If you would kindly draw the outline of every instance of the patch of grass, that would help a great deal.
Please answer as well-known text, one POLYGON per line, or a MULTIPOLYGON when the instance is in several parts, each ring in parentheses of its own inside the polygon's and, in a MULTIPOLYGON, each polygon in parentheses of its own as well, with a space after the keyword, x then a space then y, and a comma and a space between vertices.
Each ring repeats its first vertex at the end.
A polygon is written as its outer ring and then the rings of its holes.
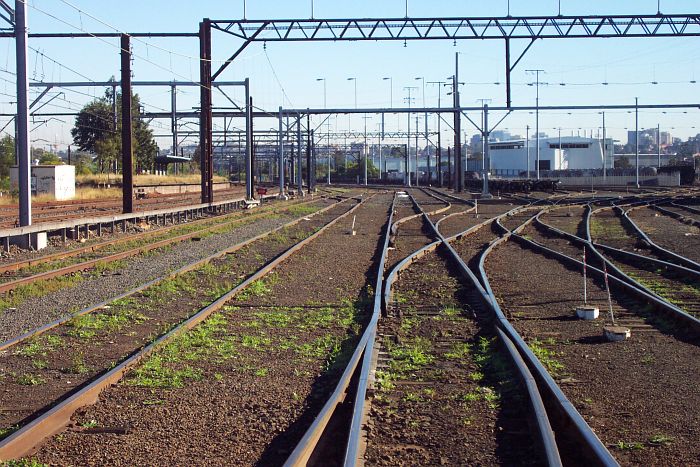
POLYGON ((296 217, 306 216, 312 214, 320 209, 320 208, 312 206, 304 205, 299 206, 293 206, 288 209, 288 213, 293 216, 296 217))
POLYGON ((395 387, 392 376, 390 373, 378 369, 375 373, 375 381, 377 385, 378 390, 384 392, 392 391, 395 387))
POLYGON ((100 331, 104 330, 113 331, 117 331, 129 324, 141 324, 147 319, 143 314, 139 313, 132 309, 119 307, 119 308, 111 308, 102 312, 93 313, 77 316, 68 321, 66 324, 70 329, 67 333, 68 335, 79 338, 89 338, 93 337, 100 331))
POLYGON ((90 368, 85 364, 84 356, 82 352, 78 352, 78 353, 74 355, 71 362, 71 366, 64 370, 69 373, 76 374, 85 374, 89 372, 90 368))
POLYGON ((150 388, 182 388, 187 380, 193 380, 197 381, 202 379, 202 371, 189 366, 185 366, 177 369, 168 366, 161 355, 155 355, 133 372, 133 376, 126 381, 128 385, 150 388))
POLYGON ((649 438, 648 442, 653 445, 656 446, 664 446, 670 444, 674 441, 674 438, 663 434, 657 434, 649 438))
POLYGON ((268 369, 266 368, 260 368, 256 370, 255 369, 254 375, 260 377, 264 377, 268 375, 268 369))
POLYGON ((96 420, 92 419, 91 420, 84 422, 80 423, 80 426, 84 428, 94 428, 98 426, 98 422, 96 420))
POLYGON ((418 337, 408 340, 403 344, 390 348, 389 352, 392 359, 390 363, 390 367, 392 371, 400 375, 405 375, 433 362, 434 358, 430 353, 431 344, 429 340, 421 337, 418 337))
POLYGON ((461 316, 462 312, 462 310, 456 307, 450 306, 443 309, 442 312, 445 316, 450 317, 452 318, 461 316))
POLYGON ((544 346, 546 345, 551 345, 551 341, 546 340, 542 341, 534 339, 527 344, 538 359, 546 368, 552 376, 558 376, 566 367, 556 359, 558 353, 544 346))
POLYGON ((402 320, 400 326, 400 333, 406 334, 419 325, 423 320, 419 317, 407 317, 402 320))
POLYGON ((193 329, 179 335, 166 345, 162 347, 143 364, 133 371, 126 383, 135 386, 157 388, 182 388, 188 380, 197 381, 203 379, 203 371, 183 362, 188 361, 198 361, 209 357, 214 361, 221 361, 237 356, 236 343, 232 338, 218 336, 226 329, 227 321, 225 317, 219 314, 215 314, 193 329))
POLYGON ((1 440, 7 437, 16 431, 19 427, 18 425, 14 425, 9 427, 0 428, 0 440, 1 440))
POLYGON ((644 449, 644 444, 639 442, 633 442, 618 441, 614 446, 620 450, 639 450, 644 449))
POLYGON ((462 360, 468 358, 470 355, 470 346, 468 343, 464 343, 460 342, 453 345, 452 350, 444 354, 445 358, 452 360, 462 360))
POLYGON ((48 364, 49 363, 45 360, 39 359, 33 359, 32 362, 32 367, 39 370, 47 368, 48 364))
POLYGON ((253 335, 243 335, 241 338, 241 343, 243 347, 250 348, 260 351, 265 350, 265 346, 266 347, 270 346, 272 340, 268 337, 253 335))
POLYGON ((35 375, 26 373, 17 377, 16 382, 21 385, 28 386, 32 386, 41 385, 47 382, 39 375, 35 375))
MULTIPOLYGON (((48 467, 48 464, 41 463, 32 457, 31 459, 25 459, 11 460, 5 461, 2 465, 2 467, 48 467)), ((0 438, 2 438, 1 434, 0 438)))
POLYGON ((489 387, 485 386, 480 386, 476 389, 468 393, 462 395, 460 398, 463 402, 469 403, 484 400, 487 404, 489 408, 494 409, 498 408, 500 400, 499 394, 493 389, 489 387))
POLYGON ((652 355, 648 354, 648 355, 643 356, 640 361, 641 363, 646 364, 653 364, 655 361, 654 357, 652 355))
POLYGON ((294 316, 284 309, 279 310, 276 310, 254 313, 254 315, 261 323, 267 327, 281 328, 285 328, 290 326, 294 319, 294 316))
POLYGON ((403 401, 408 402, 416 402, 418 403, 423 401, 422 396, 421 398, 420 394, 409 392, 408 394, 407 392, 403 398, 403 401))
POLYGON ((261 297, 270 293, 271 289, 279 280, 276 273, 269 273, 266 277, 252 282, 239 294, 239 298, 245 300, 254 297, 261 297))

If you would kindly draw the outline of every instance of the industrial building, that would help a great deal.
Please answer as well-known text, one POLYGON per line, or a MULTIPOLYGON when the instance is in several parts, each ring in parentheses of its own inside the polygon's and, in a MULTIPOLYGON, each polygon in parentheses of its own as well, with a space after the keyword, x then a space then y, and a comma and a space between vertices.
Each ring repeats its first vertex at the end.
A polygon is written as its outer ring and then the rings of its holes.
MULTIPOLYGON (((603 163, 605 159, 605 167, 612 168, 613 158, 613 139, 606 139, 604 158, 601 139, 573 136, 563 137, 545 138, 539 140, 539 169, 543 171, 552 170, 576 170, 599 169, 604 167, 603 163)), ((516 176, 527 170, 536 171, 537 148, 537 140, 531 140, 517 139, 509 141, 489 142, 489 153, 491 173, 495 175, 510 176, 516 176)))

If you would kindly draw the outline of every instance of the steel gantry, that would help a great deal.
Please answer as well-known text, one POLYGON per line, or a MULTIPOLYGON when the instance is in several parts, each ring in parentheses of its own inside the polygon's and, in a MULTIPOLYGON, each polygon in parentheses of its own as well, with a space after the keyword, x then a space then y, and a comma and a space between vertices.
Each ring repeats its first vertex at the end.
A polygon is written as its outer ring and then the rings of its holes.
POLYGON ((510 75, 515 67, 536 40, 545 39, 617 38, 700 36, 700 14, 649 15, 537 16, 411 18, 324 19, 210 20, 211 27, 239 38, 244 42, 219 69, 213 76, 217 77, 250 44, 254 42, 341 41, 475 40, 503 40, 505 45, 507 106, 511 105, 510 75), (526 40, 530 41, 513 64, 510 60, 510 40, 526 40))
MULTIPOLYGON (((653 37, 679 37, 700 36, 700 14, 678 14, 666 15, 659 12, 654 15, 598 15, 475 17, 391 18, 296 19, 230 20, 204 20, 204 25, 240 39, 242 43, 211 77, 214 81, 253 42, 366 41, 460 40, 503 40, 505 49, 506 93, 506 108, 512 108, 511 89, 511 73, 534 43, 539 39, 630 38, 653 37), (511 44, 513 40, 529 41, 514 62, 511 61, 511 44)), ((455 112, 455 147, 457 155, 461 156, 460 117, 455 112)), ((461 192, 463 185, 463 176, 457 176, 456 190, 461 192)), ((459 91, 455 88, 453 107, 459 108, 459 91)), ((458 173, 463 173, 461 166, 461 157, 456 157, 458 173)), ((457 72, 454 73, 454 87, 458 88, 457 72)))
MULTIPOLYGON (((206 202, 212 200, 212 141, 213 119, 223 114, 213 110, 212 90, 221 74, 253 42, 348 41, 479 40, 504 40, 506 83, 506 108, 511 109, 511 73, 534 43, 539 39, 636 38, 665 37, 689 37, 700 36, 700 14, 610 15, 598 15, 475 17, 391 18, 220 20, 205 19, 200 23, 198 32, 181 32, 159 33, 146 32, 124 33, 87 32, 75 33, 28 33, 26 17, 26 0, 15 0, 14 11, 5 0, 0 0, 0 19, 12 27, 0 28, 0 37, 12 37, 16 39, 17 66, 17 133, 20 192, 20 225, 31 224, 31 201, 29 195, 28 87, 27 82, 27 40, 34 38, 121 38, 125 35, 133 37, 197 37, 200 42, 200 110, 192 113, 200 120, 200 147, 202 162, 202 199, 206 202), (243 42, 216 71, 212 70, 212 29, 234 36, 243 42), (511 62, 511 41, 525 41, 525 46, 514 62, 511 62)), ((259 114, 252 111, 250 94, 246 92, 246 102, 240 114, 245 118, 247 131, 252 134, 253 120, 259 114)), ((459 128, 459 116, 455 109, 460 107, 458 89, 454 94, 455 130, 459 128)), ((248 173, 246 196, 252 197, 252 179, 248 173)), ((252 142, 249 135, 248 142, 248 161, 252 164, 252 142)), ((461 155, 461 142, 456 131, 456 155, 461 155)), ((462 191, 461 175, 457 180, 457 190, 462 191)), ((259 115, 269 117, 269 113, 263 112, 259 115)), ((461 156, 454 160, 461 162, 461 156)))

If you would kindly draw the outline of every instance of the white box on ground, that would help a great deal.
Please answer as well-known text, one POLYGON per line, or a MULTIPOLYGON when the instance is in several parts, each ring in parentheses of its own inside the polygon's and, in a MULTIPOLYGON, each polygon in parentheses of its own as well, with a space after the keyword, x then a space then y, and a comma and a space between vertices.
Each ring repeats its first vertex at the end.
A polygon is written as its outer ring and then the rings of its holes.
MULTIPOLYGON (((67 200, 75 198, 75 167, 71 165, 37 165, 31 167, 31 187, 32 195, 47 194, 54 196, 56 200, 67 200)), ((10 183, 12 192, 18 190, 18 168, 15 166, 10 168, 10 183)))
POLYGON ((13 239, 12 242, 17 244, 20 248, 25 249, 32 249, 38 251, 43 249, 48 246, 47 237, 47 232, 39 232, 23 235, 18 236, 13 239))

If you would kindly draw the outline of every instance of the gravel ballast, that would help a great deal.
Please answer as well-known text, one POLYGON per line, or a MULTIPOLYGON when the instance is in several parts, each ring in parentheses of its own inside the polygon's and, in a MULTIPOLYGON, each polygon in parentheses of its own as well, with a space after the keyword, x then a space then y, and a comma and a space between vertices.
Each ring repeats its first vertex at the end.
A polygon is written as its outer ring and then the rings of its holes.
MULTIPOLYGON (((294 219, 288 214, 282 213, 244 225, 228 233, 209 236, 196 241, 178 244, 161 252, 143 255, 124 260, 123 266, 96 276, 91 273, 86 273, 83 280, 77 281, 75 286, 61 289, 46 295, 30 298, 19 305, 14 310, 9 309, 0 315, 0 340, 10 339, 53 320, 63 317, 81 309, 98 304, 144 283, 164 275, 185 265, 204 258, 264 232, 280 226, 294 219)), ((316 206, 327 206, 334 201, 320 200, 316 206)))

